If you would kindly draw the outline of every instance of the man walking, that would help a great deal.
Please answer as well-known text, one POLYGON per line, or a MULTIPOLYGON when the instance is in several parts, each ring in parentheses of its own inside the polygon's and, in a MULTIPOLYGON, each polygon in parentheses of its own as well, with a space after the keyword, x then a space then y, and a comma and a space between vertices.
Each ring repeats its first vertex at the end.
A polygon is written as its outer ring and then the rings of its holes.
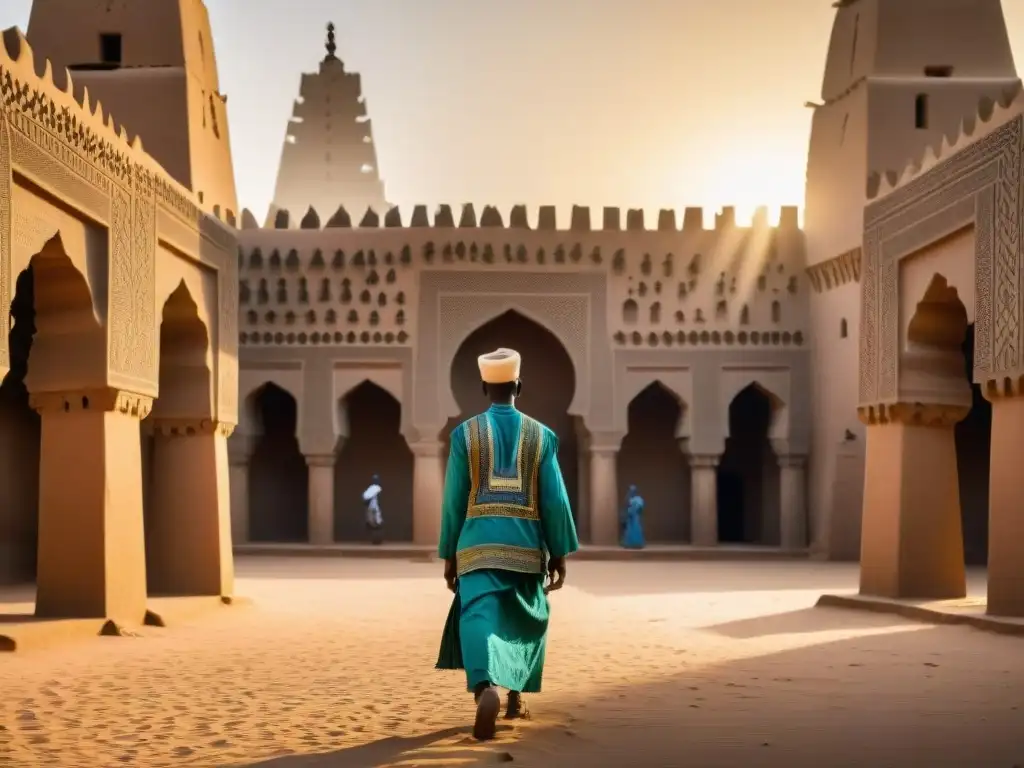
POLYGON ((521 693, 540 692, 549 614, 547 592, 562 588, 566 576, 565 557, 578 549, 578 540, 562 475, 557 461, 558 439, 550 429, 519 411, 514 404, 522 389, 520 378, 521 358, 515 350, 501 349, 477 358, 484 391, 492 403, 488 410, 453 429, 444 490, 439 556, 445 559, 445 578, 449 588, 457 594, 459 643, 468 686, 478 704, 473 732, 479 740, 493 739, 501 704, 498 687, 509 690, 505 717, 511 720, 529 715, 521 693), (552 580, 545 589, 545 573, 552 580))

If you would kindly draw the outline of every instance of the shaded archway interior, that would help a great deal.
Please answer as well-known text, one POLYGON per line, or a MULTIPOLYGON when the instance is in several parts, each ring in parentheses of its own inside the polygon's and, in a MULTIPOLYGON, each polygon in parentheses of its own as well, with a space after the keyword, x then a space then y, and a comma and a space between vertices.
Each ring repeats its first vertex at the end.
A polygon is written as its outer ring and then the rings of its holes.
POLYGON ((387 541, 407 542, 413 540, 413 456, 401 431, 401 404, 392 394, 371 381, 364 381, 345 396, 341 404, 347 417, 348 434, 337 456, 335 465, 334 522, 334 537, 336 541, 365 542, 371 538, 365 524, 365 505, 361 496, 375 475, 379 475, 382 491, 379 501, 384 521, 383 537, 387 541))
POLYGON ((8 337, 10 356, 10 369, 0 385, 0 584, 30 582, 35 579, 38 548, 40 452, 40 417, 29 405, 29 393, 25 383, 34 336, 36 331, 34 299, 35 289, 34 267, 30 266, 18 276, 10 311, 8 337))
POLYGON ((502 347, 514 349, 522 356, 522 395, 516 404, 523 412, 542 422, 555 432, 559 440, 559 461, 574 514, 577 518, 578 443, 573 417, 567 412, 575 394, 576 378, 573 363, 566 349, 552 332, 518 312, 510 310, 477 328, 461 344, 452 362, 451 383, 453 393, 460 410, 459 417, 449 420, 443 435, 446 446, 452 429, 462 421, 485 410, 490 405, 482 390, 477 358, 481 355, 502 347))
POLYGON ((309 496, 307 467, 299 446, 297 435, 298 409, 296 400, 290 393, 275 384, 267 382, 248 399, 257 430, 248 472, 249 524, 250 539, 255 542, 308 542, 308 510, 309 496))
POLYGON ((720 542, 738 544, 779 545, 779 468, 769 437, 774 408, 772 397, 754 382, 741 390, 730 403, 728 417, 729 432, 717 472, 717 502, 718 536, 720 542))
POLYGON ((690 471, 687 458, 681 449, 677 435, 678 426, 683 416, 683 407, 678 398, 659 382, 654 382, 635 396, 628 406, 628 431, 622 442, 617 458, 618 506, 621 515, 629 485, 635 485, 645 504, 642 523, 646 540, 652 543, 678 543, 690 540, 690 471))
POLYGON ((989 474, 990 465, 992 406, 983 396, 981 386, 973 383, 973 371, 975 328, 972 323, 967 329, 962 347, 964 362, 963 368, 968 381, 972 381, 972 406, 967 416, 955 426, 955 438, 965 564, 970 565, 983 565, 987 564, 988 538, 989 474))

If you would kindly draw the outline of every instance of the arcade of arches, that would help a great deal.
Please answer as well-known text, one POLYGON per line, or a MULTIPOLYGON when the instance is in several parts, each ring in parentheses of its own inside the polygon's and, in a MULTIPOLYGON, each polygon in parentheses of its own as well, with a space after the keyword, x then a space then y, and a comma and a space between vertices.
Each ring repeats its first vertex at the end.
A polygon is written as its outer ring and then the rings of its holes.
POLYGON ((12 366, 0 386, 0 583, 36 582, 36 616, 102 618, 141 624, 149 595, 231 595, 233 576, 230 539, 222 534, 221 520, 227 520, 226 429, 216 422, 213 411, 209 333, 184 282, 171 292, 163 307, 159 336, 159 399, 86 384, 107 375, 106 331, 97 319, 89 284, 65 252, 59 236, 52 238, 17 277, 8 333, 12 366), (116 574, 106 567, 112 558, 118 563, 116 574), (114 538, 101 532, 116 530, 114 538))
POLYGON ((635 396, 628 409, 628 432, 612 446, 594 446, 582 419, 569 413, 577 382, 572 359, 558 338, 546 328, 513 309, 477 327, 460 345, 451 364, 450 383, 460 414, 450 419, 429 453, 411 449, 403 435, 401 405, 395 397, 370 380, 349 391, 338 403, 338 444, 327 456, 304 453, 299 432, 299 409, 295 397, 276 383, 266 382, 246 399, 255 429, 248 441, 232 440, 235 541, 338 543, 369 542, 361 493, 377 474, 384 490, 381 498, 386 541, 432 544, 437 532, 426 518, 436 517, 449 435, 453 426, 488 407, 480 385, 477 356, 502 346, 516 348, 523 356, 521 409, 549 426, 559 437, 559 461, 582 540, 602 544, 616 544, 619 509, 629 484, 636 484, 646 502, 644 524, 647 540, 654 543, 745 544, 806 548, 803 457, 777 456, 769 435, 779 402, 759 385, 751 384, 738 393, 729 407, 729 431, 721 455, 688 455, 687 441, 679 436, 686 405, 657 381, 635 396), (417 471, 422 459, 434 476, 418 496, 417 471), (605 504, 589 502, 599 494, 607 497, 605 504))

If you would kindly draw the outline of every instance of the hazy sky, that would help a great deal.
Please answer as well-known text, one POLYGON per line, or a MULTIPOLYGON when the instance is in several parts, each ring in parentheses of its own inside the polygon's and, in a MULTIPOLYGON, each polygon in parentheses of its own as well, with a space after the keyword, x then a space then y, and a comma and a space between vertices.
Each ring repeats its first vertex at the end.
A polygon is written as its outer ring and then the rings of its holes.
MULTIPOLYGON (((817 97, 834 9, 827 0, 347 0, 208 0, 222 89, 226 93, 239 198, 261 221, 272 196, 279 156, 300 73, 314 70, 324 54, 325 23, 332 19, 338 27, 338 54, 350 69, 361 72, 388 199, 408 211, 415 203, 494 204, 505 210, 517 203, 559 205, 563 222, 572 203, 644 208, 737 205, 742 211, 758 204, 801 204, 810 113, 802 104, 817 97)), ((0 27, 26 26, 32 0, 0 0, 0 27)), ((1015 52, 1024 44, 1024 0, 1003 0, 1015 52)))

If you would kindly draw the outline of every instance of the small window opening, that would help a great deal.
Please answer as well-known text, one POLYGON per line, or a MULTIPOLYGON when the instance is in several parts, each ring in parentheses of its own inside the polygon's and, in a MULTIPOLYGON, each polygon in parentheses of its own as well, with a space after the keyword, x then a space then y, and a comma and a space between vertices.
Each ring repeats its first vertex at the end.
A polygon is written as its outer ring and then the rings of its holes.
POLYGON ((948 78, 952 76, 954 70, 953 66, 947 65, 932 65, 924 67, 924 73, 926 77, 935 78, 948 78))
POLYGON ((918 94, 915 99, 915 128, 920 129, 928 129, 928 96, 925 94, 918 94))
POLYGON ((102 63, 118 65, 122 64, 122 35, 119 33, 102 33, 100 36, 100 54, 102 63))
POLYGON ((842 318, 840 326, 840 338, 844 339, 848 337, 848 321, 844 318, 842 318))

